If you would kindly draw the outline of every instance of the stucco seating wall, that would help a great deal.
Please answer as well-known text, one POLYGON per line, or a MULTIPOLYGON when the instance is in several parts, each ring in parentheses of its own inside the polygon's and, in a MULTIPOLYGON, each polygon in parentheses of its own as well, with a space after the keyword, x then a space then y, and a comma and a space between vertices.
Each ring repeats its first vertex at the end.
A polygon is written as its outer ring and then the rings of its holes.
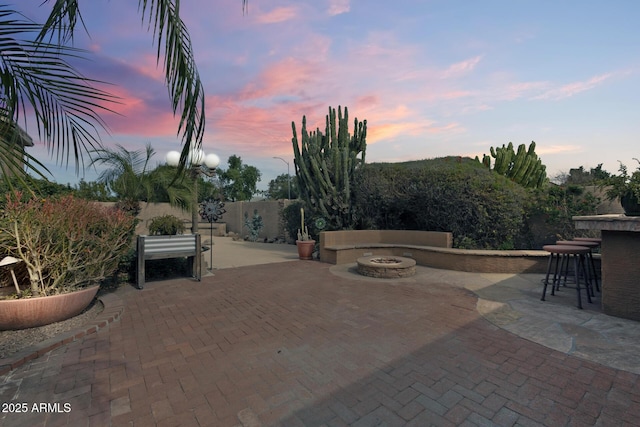
POLYGON ((377 255, 397 256, 413 258, 418 265, 435 268, 470 272, 493 273, 546 273, 548 259, 548 252, 541 250, 469 250, 452 248, 453 236, 451 232, 418 231, 408 230, 354 230, 352 231, 332 231, 320 233, 320 260, 332 264, 340 264, 355 263, 358 257, 377 255))

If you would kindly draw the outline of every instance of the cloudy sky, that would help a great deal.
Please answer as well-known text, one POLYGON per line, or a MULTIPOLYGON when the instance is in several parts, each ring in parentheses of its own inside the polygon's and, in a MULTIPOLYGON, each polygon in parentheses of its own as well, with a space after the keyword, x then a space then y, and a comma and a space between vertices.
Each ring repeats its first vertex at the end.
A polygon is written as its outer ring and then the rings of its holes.
MULTIPOLYGON (((551 177, 581 165, 588 169, 602 163, 607 171, 616 172, 619 160, 633 166, 632 157, 640 157, 640 30, 637 23, 640 5, 637 0, 518 0, 250 0, 248 13, 242 14, 241 0, 190 0, 181 2, 183 18, 189 28, 206 95, 206 131, 203 150, 218 154, 225 169, 227 157, 236 154, 263 173, 260 189, 276 176, 287 172, 287 165, 273 156, 285 158, 293 171, 291 121, 300 125, 303 114, 313 126, 322 126, 329 106, 349 106, 350 122, 355 117, 368 121, 367 160, 392 162, 455 155, 481 157, 492 146, 536 142, 537 150, 551 177)), ((111 133, 102 136, 105 146, 120 144, 134 151, 149 142, 157 152, 153 162, 163 162, 165 153, 180 148, 176 121, 172 116, 162 70, 157 67, 152 37, 140 20, 135 0, 88 0, 80 3, 89 35, 78 32, 75 45, 93 52, 81 68, 86 76, 114 83, 110 90, 121 98, 120 115, 104 114, 111 133)), ((73 166, 57 165, 41 143, 31 151, 53 170, 55 180, 62 183, 96 179, 97 171, 88 168, 77 177, 73 166)), ((26 16, 39 20, 47 11, 41 0, 22 0, 19 4, 26 16)))

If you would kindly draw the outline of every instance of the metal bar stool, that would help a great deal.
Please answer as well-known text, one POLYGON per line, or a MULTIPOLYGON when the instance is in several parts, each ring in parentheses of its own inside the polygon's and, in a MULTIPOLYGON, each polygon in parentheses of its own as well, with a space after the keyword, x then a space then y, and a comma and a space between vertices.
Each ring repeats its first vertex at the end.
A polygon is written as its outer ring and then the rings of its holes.
POLYGON ((593 250, 600 247, 602 243, 602 239, 601 238, 589 237, 576 237, 572 240, 579 241, 585 241, 594 242, 598 244, 599 245, 594 248, 592 248, 592 250, 589 256, 590 258, 592 269, 594 273, 596 288, 597 291, 600 292, 600 288, 598 282, 598 277, 597 272, 595 267, 595 263, 593 260, 593 250))
POLYGON ((589 265, 587 268, 587 272, 589 273, 589 278, 593 277, 593 280, 595 284, 595 288, 597 292, 600 292, 600 287, 598 282, 598 278, 594 260, 593 259, 593 249, 594 249, 600 246, 600 243, 595 241, 590 240, 586 240, 579 238, 568 241, 559 241, 555 244, 562 245, 584 246, 589 248, 589 253, 587 254, 587 258, 589 265))
MULTIPOLYGON (((562 263, 562 258, 566 256, 568 262, 572 257, 574 262, 575 286, 577 293, 577 308, 582 309, 582 305, 580 281, 580 271, 582 271, 585 282, 585 286, 588 302, 591 303, 591 292, 592 292, 585 265, 585 260, 591 248, 584 246, 560 245, 544 245, 542 249, 550 253, 547 272, 544 281, 544 286, 541 300, 545 301, 547 287, 549 283, 549 277, 551 273, 554 259, 556 260, 551 291, 551 295, 555 295, 555 290, 556 286, 562 278, 562 268, 558 274, 558 268, 562 263)), ((564 274, 565 284, 568 272, 566 268, 564 274)))

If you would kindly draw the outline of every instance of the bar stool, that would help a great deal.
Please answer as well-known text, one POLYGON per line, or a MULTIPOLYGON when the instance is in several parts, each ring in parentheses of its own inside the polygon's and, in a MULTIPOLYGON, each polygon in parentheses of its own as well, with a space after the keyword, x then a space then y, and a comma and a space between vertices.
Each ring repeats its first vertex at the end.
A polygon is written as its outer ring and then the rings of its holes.
MULTIPOLYGON (((572 240, 579 241, 585 241, 594 242, 598 244, 599 245, 595 248, 592 249, 600 248, 600 247, 602 243, 602 239, 601 238, 591 237, 576 237, 572 240)), ((597 277, 598 277, 596 273, 595 264, 593 260, 593 249, 590 255, 590 256, 590 257, 592 265, 592 269, 594 270, 594 274, 596 278, 596 289, 598 292, 600 291, 599 286, 597 281, 597 277)))
POLYGON ((595 284, 596 291, 600 293, 600 289, 597 276, 597 272, 595 267, 595 263, 593 259, 593 249, 594 249, 600 246, 600 243, 592 240, 585 240, 582 238, 578 238, 568 241, 557 241, 556 244, 559 245, 564 245, 583 246, 589 248, 589 252, 587 255, 587 259, 589 263, 589 267, 587 269, 589 276, 593 275, 593 279, 595 284))
MULTIPOLYGON (((550 253, 547 272, 544 281, 544 286, 541 300, 545 301, 547 287, 549 283, 549 278, 552 268, 554 259, 556 260, 551 291, 551 295, 555 295, 556 286, 562 278, 563 272, 561 267, 558 274, 558 269, 562 262, 562 258, 566 256, 569 262, 572 257, 574 261, 575 284, 576 284, 578 308, 582 309, 581 291, 580 284, 580 276, 579 272, 581 269, 585 280, 585 286, 588 302, 591 303, 591 288, 590 283, 587 278, 587 274, 585 266, 585 260, 590 250, 587 246, 557 245, 545 245, 542 249, 550 253)), ((568 262, 567 267, 564 272, 564 279, 566 285, 566 277, 568 273, 568 262)))
POLYGON ((583 237, 576 237, 572 240, 579 241, 590 241, 598 243, 599 245, 602 243, 602 239, 601 238, 583 237))

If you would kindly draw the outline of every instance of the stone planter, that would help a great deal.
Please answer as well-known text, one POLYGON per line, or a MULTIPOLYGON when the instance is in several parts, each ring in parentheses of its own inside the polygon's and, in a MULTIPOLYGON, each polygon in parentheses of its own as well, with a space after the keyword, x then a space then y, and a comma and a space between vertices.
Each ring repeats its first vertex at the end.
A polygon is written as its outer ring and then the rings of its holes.
POLYGON ((298 248, 299 259, 304 260, 312 260, 312 255, 315 248, 315 240, 305 240, 307 241, 296 240, 297 250, 298 248))
POLYGON ((0 300, 0 330, 8 330, 23 329, 41 326, 61 321, 75 316, 81 313, 91 302, 99 290, 99 285, 97 285, 70 293, 43 297, 6 300, 0 300))

